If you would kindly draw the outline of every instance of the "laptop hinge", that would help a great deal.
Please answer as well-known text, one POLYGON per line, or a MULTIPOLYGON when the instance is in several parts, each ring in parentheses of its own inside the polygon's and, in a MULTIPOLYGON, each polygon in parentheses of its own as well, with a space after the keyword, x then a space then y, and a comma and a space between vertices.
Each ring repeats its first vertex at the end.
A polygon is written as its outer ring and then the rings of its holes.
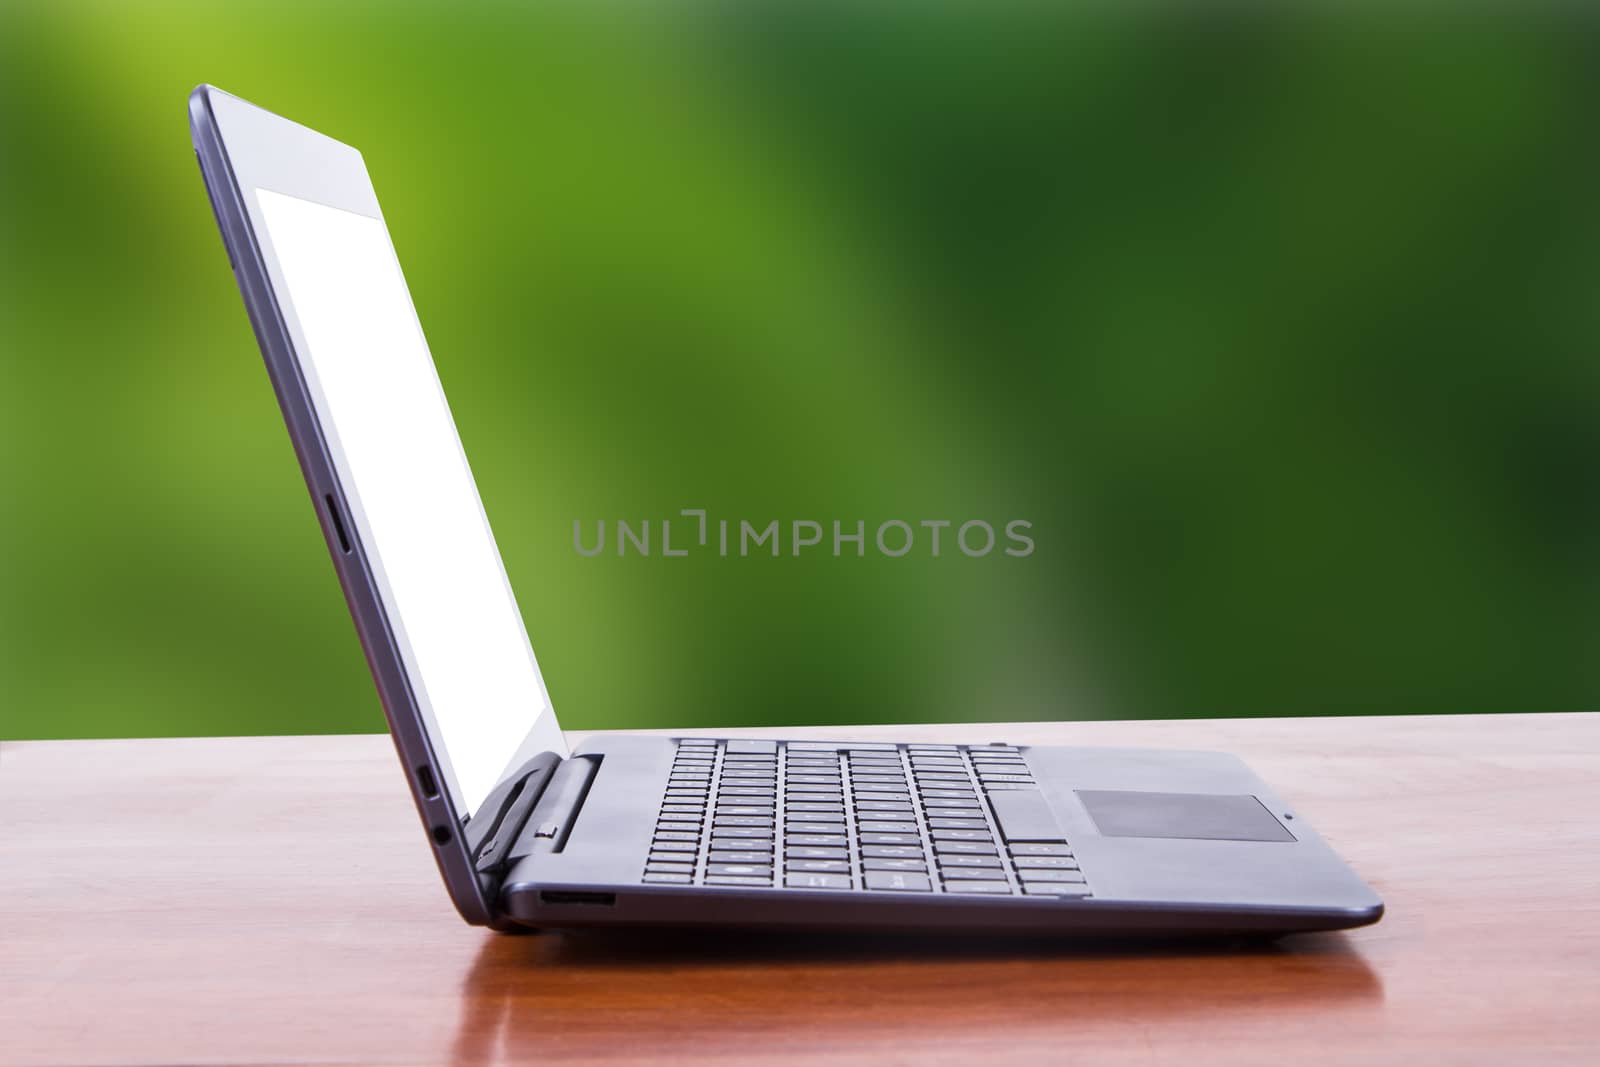
POLYGON ((468 822, 464 834, 476 869, 481 873, 492 873, 502 865, 511 843, 515 842, 529 814, 544 793, 563 760, 559 754, 547 751, 535 756, 497 786, 479 807, 478 815, 468 822))
POLYGON ((581 811, 602 758, 598 753, 569 757, 555 770, 537 802, 533 804, 510 848, 505 850, 502 862, 509 863, 538 852, 561 852, 581 811))

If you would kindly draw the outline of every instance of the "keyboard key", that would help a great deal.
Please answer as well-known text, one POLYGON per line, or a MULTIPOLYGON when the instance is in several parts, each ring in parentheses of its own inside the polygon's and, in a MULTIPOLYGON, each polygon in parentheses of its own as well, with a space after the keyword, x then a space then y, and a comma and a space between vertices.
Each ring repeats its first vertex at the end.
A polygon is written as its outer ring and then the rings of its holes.
POLYGON ((770 827, 727 826, 729 827, 717 826, 714 830, 714 835, 723 838, 736 838, 769 839, 773 836, 773 831, 770 827))
POLYGON ((658 831, 653 838, 657 841, 692 842, 697 842, 700 836, 698 832, 684 831, 658 831))
POLYGON ((945 771, 920 771, 914 772, 919 782, 930 784, 937 783, 951 782, 970 783, 970 779, 965 772, 945 771))
POLYGON ((816 834, 843 835, 847 832, 844 823, 828 823, 796 822, 792 821, 786 824, 786 833, 790 835, 811 833, 816 834))
POLYGON ((923 851, 920 847, 910 846, 876 845, 863 845, 860 850, 863 857, 890 858, 915 858, 919 859, 923 857, 923 851))
POLYGON ((965 809, 980 810, 980 803, 975 799, 955 798, 947 797, 925 797, 923 802, 925 807, 932 811, 937 810, 942 811, 950 809, 965 809))
POLYGON ((1026 884, 1032 884, 1046 882, 1081 883, 1085 881, 1084 876, 1080 870, 1054 869, 1023 869, 1018 872, 1019 878, 1026 884))
POLYGON ((844 847, 849 843, 846 835, 839 834, 791 833, 786 835, 786 843, 794 845, 844 847))
POLYGON ((1083 897, 1089 896, 1090 892, 1087 886, 1082 884, 1048 883, 1037 883, 1024 886, 1024 892, 1029 895, 1041 895, 1083 897))
POLYGON ((1033 783, 1034 779, 1028 774, 1004 774, 984 773, 980 772, 980 779, 984 784, 1001 783, 1033 783))
POLYGON ((818 860, 800 859, 802 860, 791 860, 786 863, 786 871, 791 872, 850 873, 850 864, 846 861, 818 860))
POLYGON ((930 816, 928 822, 930 829, 987 829, 987 824, 983 819, 979 819, 935 816, 930 816))
POLYGON ((908 859, 874 858, 870 857, 862 859, 862 866, 864 870, 893 870, 925 872, 927 865, 920 859, 908 859))
POLYGON ((837 775, 805 774, 793 774, 786 777, 786 782, 792 786, 807 784, 829 786, 838 786, 842 779, 837 775))
POLYGON ((768 840, 756 840, 739 838, 719 837, 713 837, 710 841, 709 846, 711 850, 772 851, 772 842, 768 840))
POLYGON ((794 794, 807 794, 803 799, 818 801, 825 799, 842 800, 842 792, 837 784, 831 786, 801 783, 787 786, 787 792, 794 794))
POLYGON ((930 831, 931 837, 935 840, 961 840, 993 842, 993 837, 987 829, 935 829, 930 831))
POLYGON ((725 753, 730 754, 746 754, 777 755, 777 742, 766 740, 727 740, 725 744, 725 753))
POLYGON ((646 872, 663 873, 692 873, 694 869, 694 862, 670 863, 655 861, 649 861, 646 866, 646 872))
POLYGON ((724 815, 719 813, 714 817, 713 827, 718 829, 726 827, 760 827, 769 828, 774 824, 771 816, 758 816, 724 815))
POLYGON ((764 864, 772 862, 772 853, 768 851, 746 850, 712 850, 707 857, 708 863, 751 863, 764 864))
POLYGON ((1070 848, 1064 841, 1060 843, 1011 843, 1009 850, 1013 856, 1033 855, 1047 855, 1068 856, 1072 855, 1070 848))
POLYGON ((1009 843, 1024 842, 1065 842, 1065 837, 1058 824, 1048 801, 1042 793, 1035 791, 1004 791, 991 794, 988 800, 1003 839, 1009 843))
POLYGON ((939 868, 941 876, 948 881, 969 880, 994 880, 1004 878, 1004 871, 996 867, 969 867, 951 866, 941 863, 939 868))
POLYGON ((1013 863, 1019 869, 1079 869, 1079 862, 1071 856, 1014 856, 1013 863))
POLYGON ((786 810, 792 812, 824 812, 837 814, 842 813, 842 803, 810 801, 790 801, 786 806, 786 810))
POLYGON ((849 875, 817 873, 791 873, 786 876, 785 883, 787 888, 810 889, 838 889, 847 890, 852 888, 852 882, 849 875))
POLYGON ((941 868, 997 868, 1003 866, 1002 862, 998 856, 988 855, 940 854, 936 858, 941 868))
POLYGON ((917 834, 899 833, 865 832, 859 835, 860 842, 865 845, 920 845, 921 839, 917 834))
POLYGON ((759 864, 743 864, 719 863, 717 864, 708 864, 706 871, 707 875, 733 875, 756 876, 771 876, 773 868, 769 865, 759 864))
POLYGON ((692 853, 697 851, 697 845, 692 841, 665 841, 657 840, 652 845, 652 850, 656 852, 669 853, 682 853, 687 852, 692 853))
POLYGON ((939 853, 984 854, 994 854, 997 850, 991 842, 967 841, 936 841, 934 845, 935 851, 939 853))
POLYGON ((685 873, 660 873, 650 872, 643 875, 643 881, 649 883, 687 884, 692 882, 692 875, 685 873))
POLYGON ((1001 881, 987 881, 970 880, 951 882, 945 886, 945 891, 949 893, 999 895, 1012 895, 1012 888, 1008 883, 1001 881))
POLYGON ((976 799, 976 795, 971 788, 926 788, 920 791, 923 798, 933 798, 976 799))
POLYGON ((889 821, 865 820, 859 822, 859 828, 862 832, 901 833, 917 833, 917 827, 916 822, 906 821, 889 821))
POLYGON ((770 787, 744 786, 732 786, 725 784, 719 790, 719 797, 764 797, 770 799, 775 795, 775 789, 770 787))
POLYGON ((793 859, 835 860, 847 860, 849 856, 847 848, 790 845, 786 850, 786 855, 793 859))
POLYGON ((708 875, 705 879, 705 883, 709 885, 735 885, 758 886, 771 886, 771 879, 767 877, 737 876, 721 875, 712 876, 708 875))
POLYGON ((697 832, 700 828, 701 824, 699 820, 686 820, 664 819, 657 822, 656 830, 692 832, 697 832))
POLYGON ((875 790, 867 791, 857 790, 854 795, 856 802, 877 801, 888 801, 909 804, 910 794, 904 791, 883 791, 875 790))
POLYGON ((839 821, 840 813, 835 811, 788 810, 786 814, 786 821, 793 823, 818 822, 818 823, 839 821))
POLYGON ((772 816, 774 812, 774 807, 770 805, 727 804, 718 806, 716 813, 717 817, 730 816, 772 816))
POLYGON ((908 804, 900 801, 858 801, 855 805, 856 809, 862 812, 869 812, 891 814, 908 818, 914 818, 914 811, 908 804))
POLYGON ((892 871, 866 871, 863 875, 864 883, 867 889, 878 890, 922 892, 931 892, 931 884, 926 874, 892 871))

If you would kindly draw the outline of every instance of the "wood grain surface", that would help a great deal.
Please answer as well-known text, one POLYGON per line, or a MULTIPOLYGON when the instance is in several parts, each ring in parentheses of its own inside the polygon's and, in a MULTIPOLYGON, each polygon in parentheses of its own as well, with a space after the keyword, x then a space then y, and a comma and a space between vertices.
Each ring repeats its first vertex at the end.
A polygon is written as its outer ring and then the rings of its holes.
POLYGON ((1388 902, 1388 917, 1365 930, 1232 946, 1118 945, 707 934, 498 936, 462 924, 448 903, 385 736, 6 743, 0 747, 0 1064, 530 1063, 1048 1064, 1600 1063, 1600 715, 1588 715, 1042 724, 750 731, 742 735, 1223 748, 1239 753, 1294 802, 1388 902))

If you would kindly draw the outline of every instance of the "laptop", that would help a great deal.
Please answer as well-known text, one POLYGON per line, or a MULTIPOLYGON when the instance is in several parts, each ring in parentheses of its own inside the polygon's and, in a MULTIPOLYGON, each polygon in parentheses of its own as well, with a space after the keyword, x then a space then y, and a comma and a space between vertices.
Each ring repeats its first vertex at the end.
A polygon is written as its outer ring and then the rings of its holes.
POLYGON ((1232 755, 1197 751, 801 740, 607 733, 569 750, 538 666, 360 152, 204 84, 188 98, 193 143, 218 226, 379 694, 426 837, 453 902, 466 921, 502 930, 633 925, 1107 934, 1276 934, 1353 927, 1379 920, 1384 905, 1293 808, 1232 755))

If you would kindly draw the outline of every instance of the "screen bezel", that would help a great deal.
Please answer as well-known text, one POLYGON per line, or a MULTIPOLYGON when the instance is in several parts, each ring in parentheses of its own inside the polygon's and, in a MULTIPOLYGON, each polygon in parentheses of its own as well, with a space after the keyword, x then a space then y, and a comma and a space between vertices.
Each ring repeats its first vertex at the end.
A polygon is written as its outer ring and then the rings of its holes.
MULTIPOLYGON (((305 347, 291 303, 277 298, 283 284, 270 243, 257 237, 266 232, 254 190, 263 188, 384 221, 361 155, 357 150, 204 84, 190 95, 191 133, 206 185, 266 365, 411 788, 441 871, 458 909, 469 922, 497 925, 492 886, 473 869, 460 790, 421 686, 413 684, 403 622, 384 608, 387 583, 380 564, 368 553, 369 529, 339 448, 336 429, 320 417, 316 395, 297 353, 305 347), (347 552, 326 502, 331 499, 343 521, 347 552), (437 785, 430 796, 426 789, 424 767, 437 785)), ((546 707, 514 752, 508 752, 503 779, 546 751, 565 757, 568 751, 525 631, 523 637, 546 707)), ((515 602, 502 562, 501 577, 515 602)))

